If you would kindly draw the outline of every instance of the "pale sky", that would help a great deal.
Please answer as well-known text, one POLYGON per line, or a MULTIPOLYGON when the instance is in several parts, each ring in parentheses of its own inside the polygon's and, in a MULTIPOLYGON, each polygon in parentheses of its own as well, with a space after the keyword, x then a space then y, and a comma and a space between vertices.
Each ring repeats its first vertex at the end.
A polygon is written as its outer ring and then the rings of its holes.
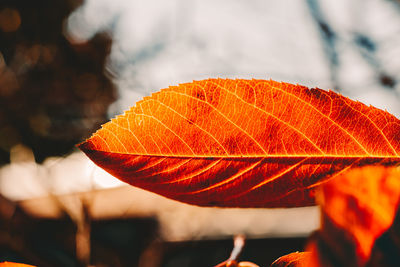
MULTIPOLYGON (((89 0, 70 17, 67 24, 67 32, 73 40, 84 41, 99 31, 106 30, 111 31, 114 41, 108 67, 117 77, 115 81, 120 90, 121 99, 110 108, 110 115, 114 116, 131 106, 142 97, 167 86, 212 77, 247 78, 259 78, 296 83, 312 87, 330 89, 334 86, 330 76, 329 61, 320 38, 320 33, 316 23, 312 20, 311 13, 306 1, 279 0, 275 1, 255 0, 251 1, 239 0, 234 1, 228 0, 173 0, 167 1, 153 0, 145 1, 116 0, 112 1, 100 0, 89 0)), ((377 42, 376 57, 384 63, 380 65, 386 72, 397 77, 400 70, 400 45, 400 19, 399 12, 390 1, 375 0, 331 1, 318 1, 324 18, 331 26, 338 36, 336 42, 340 66, 337 76, 341 91, 344 95, 387 110, 399 116, 400 108, 398 95, 400 91, 399 86, 392 92, 382 88, 376 76, 376 71, 354 43, 354 33, 360 33, 377 42)))

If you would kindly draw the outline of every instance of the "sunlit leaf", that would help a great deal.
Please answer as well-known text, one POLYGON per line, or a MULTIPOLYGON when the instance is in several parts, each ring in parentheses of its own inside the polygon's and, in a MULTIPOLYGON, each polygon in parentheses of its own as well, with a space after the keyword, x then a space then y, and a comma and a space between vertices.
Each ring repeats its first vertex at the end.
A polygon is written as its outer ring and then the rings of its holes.
POLYGON ((352 167, 370 164, 393 165, 400 163, 400 121, 389 113, 351 100, 333 92, 273 81, 257 80, 210 79, 167 88, 143 99, 128 111, 107 123, 89 139, 79 146, 95 163, 125 182, 182 202, 203 206, 246 207, 288 207, 310 205, 314 203, 314 188, 324 180, 352 167))

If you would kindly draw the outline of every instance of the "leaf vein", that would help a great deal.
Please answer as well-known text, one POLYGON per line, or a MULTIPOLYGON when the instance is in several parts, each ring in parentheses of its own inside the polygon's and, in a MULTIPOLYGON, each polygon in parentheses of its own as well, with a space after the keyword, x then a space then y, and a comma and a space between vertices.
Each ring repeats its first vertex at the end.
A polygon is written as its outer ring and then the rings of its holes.
POLYGON ((206 191, 208 191, 217 187, 219 187, 225 184, 229 183, 245 174, 246 173, 252 170, 263 161, 263 158, 261 158, 261 159, 243 170, 237 173, 231 177, 213 185, 206 188, 190 192, 186 192, 186 194, 193 194, 200 193, 206 191))
POLYGON ((166 125, 162 122, 153 116, 152 116, 145 114, 137 114, 135 115, 145 116, 143 117, 148 117, 156 121, 167 129, 181 140, 189 149, 192 153, 194 155, 195 155, 194 151, 191 148, 181 137, 166 125))
POLYGON ((212 108, 222 116, 229 122, 236 127, 245 134, 257 144, 263 152, 267 154, 267 152, 261 145, 257 140, 246 131, 239 126, 226 116, 220 111, 212 105, 209 103, 203 100, 199 99, 187 94, 174 91, 169 91, 164 93, 172 93, 184 96, 195 100, 199 102, 204 103, 211 107, 212 108))
POLYGON ((271 87, 282 92, 295 98, 314 109, 315 110, 324 117, 328 119, 330 121, 356 142, 358 146, 362 149, 369 155, 371 155, 370 154, 363 145, 360 144, 357 139, 339 124, 322 112, 310 103, 297 96, 296 95, 283 90, 278 87, 277 87, 270 85, 269 86, 271 87))
MULTIPOLYGON (((229 155, 225 148, 211 133, 204 129, 194 122, 193 121, 193 125, 194 125, 201 130, 207 134, 212 138, 213 138, 216 143, 224 150, 226 155, 229 155)), ((159 104, 164 106, 172 111, 178 115, 186 120, 188 120, 188 118, 187 118, 169 106, 163 103, 156 99, 151 99, 144 101, 141 103, 152 101, 158 102, 159 104)))
POLYGON ((240 97, 236 94, 231 92, 225 88, 215 83, 212 83, 215 85, 228 93, 233 95, 241 101, 246 104, 274 118, 285 125, 286 125, 294 130, 304 137, 305 139, 324 155, 325 155, 325 152, 308 137, 301 131, 288 123, 289 122, 284 121, 271 113, 268 112, 254 105, 247 102, 240 97))

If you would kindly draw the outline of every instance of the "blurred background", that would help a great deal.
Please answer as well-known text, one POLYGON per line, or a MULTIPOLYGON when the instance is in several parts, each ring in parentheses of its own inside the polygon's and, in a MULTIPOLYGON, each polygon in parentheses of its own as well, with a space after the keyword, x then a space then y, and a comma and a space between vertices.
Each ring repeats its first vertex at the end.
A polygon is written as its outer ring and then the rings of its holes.
POLYGON ((266 267, 279 256, 302 249, 307 237, 319 224, 318 210, 314 208, 260 210, 250 209, 219 209, 192 207, 123 184, 92 164, 74 145, 83 140, 110 118, 122 112, 144 96, 167 86, 211 77, 271 79, 334 90, 344 95, 381 108, 400 117, 400 2, 395 0, 304 0, 300 1, 232 0, 146 0, 85 0, 0 0, 0 261, 16 261, 42 266, 142 266, 146 267, 169 266, 213 266, 229 257, 234 234, 247 235, 247 244, 240 259, 252 261, 266 267))

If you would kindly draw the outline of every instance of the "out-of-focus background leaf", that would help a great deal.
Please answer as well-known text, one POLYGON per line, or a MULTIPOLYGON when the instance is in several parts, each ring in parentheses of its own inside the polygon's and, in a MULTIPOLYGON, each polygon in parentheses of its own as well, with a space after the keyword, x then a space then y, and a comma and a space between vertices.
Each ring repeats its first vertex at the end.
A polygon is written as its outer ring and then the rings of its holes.
POLYGON ((232 235, 245 233, 249 239, 240 260, 250 260, 264 267, 280 256, 301 249, 309 233, 318 226, 318 210, 313 208, 282 210, 266 210, 210 209, 187 206, 122 184, 96 167, 74 147, 109 118, 122 112, 142 97, 167 86, 212 77, 271 79, 336 90, 347 96, 385 109, 399 117, 400 29, 400 6, 397 0, 339 0, 272 1, 151 0, 147 1, 115 0, 64 0, 54 1, 2 0, 0 6, 0 260, 17 261, 43 266, 210 266, 229 257, 232 235))
POLYGON ((107 119, 107 108, 116 98, 117 90, 110 77, 105 71, 105 62, 111 48, 112 40, 106 33, 98 33, 82 44, 75 44, 69 41, 64 34, 64 23, 71 11, 79 5, 81 1, 41 1, 37 2, 23 1, 2 1, 0 5, 0 123, 0 159, 3 164, 8 162, 10 149, 15 145, 22 144, 31 148, 37 162, 42 162, 46 157, 62 155, 71 151, 72 147, 84 137, 88 135, 107 119))

